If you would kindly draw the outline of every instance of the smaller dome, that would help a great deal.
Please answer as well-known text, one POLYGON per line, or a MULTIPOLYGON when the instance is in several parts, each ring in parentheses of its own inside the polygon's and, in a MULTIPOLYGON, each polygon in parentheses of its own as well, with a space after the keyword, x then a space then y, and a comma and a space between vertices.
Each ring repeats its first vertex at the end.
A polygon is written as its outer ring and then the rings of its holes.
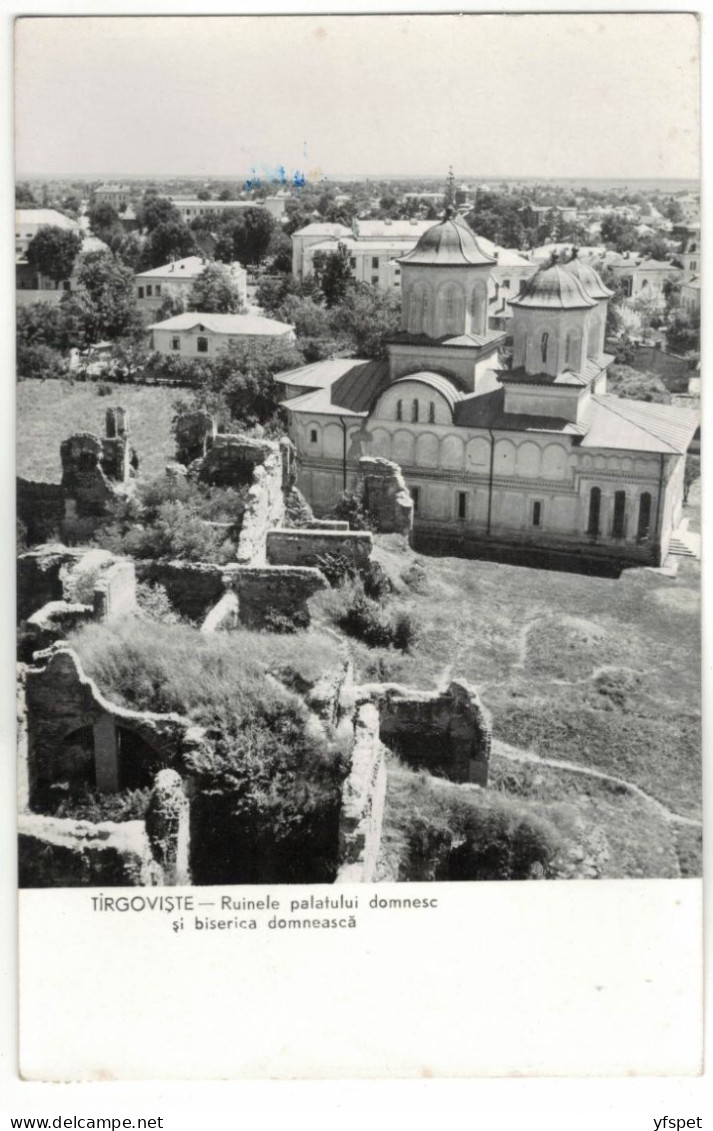
POLYGON ((581 261, 578 257, 578 248, 573 248, 571 257, 564 265, 567 271, 578 279, 589 296, 597 300, 608 298, 614 293, 606 287, 597 271, 592 266, 581 261))
POLYGON ((475 234, 465 221, 449 207, 446 211, 443 220, 427 230, 420 238, 415 248, 399 259, 398 263, 412 265, 453 266, 491 266, 497 261, 485 252, 475 234))
POLYGON ((556 310, 593 308, 598 304, 585 290, 579 279, 565 267, 560 265, 558 254, 554 253, 549 264, 539 269, 535 274, 524 280, 520 291, 515 299, 509 300, 509 304, 514 307, 533 308, 556 310))

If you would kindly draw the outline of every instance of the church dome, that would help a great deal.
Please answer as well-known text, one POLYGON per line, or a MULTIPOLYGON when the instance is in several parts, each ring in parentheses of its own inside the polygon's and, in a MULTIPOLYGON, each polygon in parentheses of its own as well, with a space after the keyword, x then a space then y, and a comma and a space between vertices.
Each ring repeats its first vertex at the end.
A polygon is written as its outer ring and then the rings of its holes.
POLYGON ((463 219, 454 212, 452 208, 447 208, 443 220, 431 227, 422 235, 414 249, 399 259, 398 263, 414 265, 453 266, 493 266, 496 262, 495 258, 487 254, 480 244, 476 235, 463 219))
POLYGON ((572 256, 564 265, 565 269, 580 281, 588 295, 596 300, 600 300, 611 297, 613 292, 606 287, 596 269, 580 260, 578 254, 577 248, 572 248, 572 256))
POLYGON ((583 309, 595 307, 598 303, 585 290, 581 281, 565 266, 560 266, 557 254, 553 254, 550 264, 541 268, 532 276, 524 280, 520 292, 509 304, 514 307, 546 309, 552 310, 583 309))

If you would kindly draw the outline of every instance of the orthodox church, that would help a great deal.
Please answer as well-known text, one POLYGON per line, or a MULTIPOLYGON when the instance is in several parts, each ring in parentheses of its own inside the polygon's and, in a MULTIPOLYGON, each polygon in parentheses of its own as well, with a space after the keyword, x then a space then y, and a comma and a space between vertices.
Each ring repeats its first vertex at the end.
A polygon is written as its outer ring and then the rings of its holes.
POLYGON ((632 562, 661 564, 680 519, 686 451, 698 425, 696 414, 683 409, 607 396, 607 367, 613 359, 603 351, 609 292, 595 270, 574 256, 564 263, 555 257, 526 280, 513 300, 510 332, 488 329, 488 280, 495 263, 466 222, 449 208, 442 221, 429 228, 402 259, 402 329, 388 341, 386 360, 329 359, 276 375, 285 388, 290 434, 297 448, 300 488, 318 514, 326 513, 355 482, 361 455, 382 456, 400 465, 414 501, 414 533, 418 542, 482 553, 483 546, 528 548, 632 562))

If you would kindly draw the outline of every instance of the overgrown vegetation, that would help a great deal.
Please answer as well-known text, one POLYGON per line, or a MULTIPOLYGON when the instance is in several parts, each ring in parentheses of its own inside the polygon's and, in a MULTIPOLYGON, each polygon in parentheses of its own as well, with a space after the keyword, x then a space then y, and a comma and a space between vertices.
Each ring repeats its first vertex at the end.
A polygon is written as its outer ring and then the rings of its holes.
POLYGON ((394 880, 518 880, 550 878, 554 873, 558 856, 565 846, 564 834, 526 802, 507 798, 501 794, 446 782, 423 771, 416 773, 391 758, 384 832, 384 854, 394 880))
POLYGON ((183 713, 208 729, 208 745, 188 758, 187 770, 197 789, 192 804, 192 851, 194 880, 199 883, 252 882, 328 882, 333 880, 337 857, 336 842, 341 785, 346 771, 346 749, 327 726, 316 728, 302 699, 288 689, 287 683, 312 684, 339 662, 341 652, 332 639, 315 633, 303 633, 299 639, 250 632, 204 635, 186 626, 155 624, 149 634, 140 619, 128 619, 113 627, 92 625, 68 638, 86 670, 110 699, 135 709, 183 713))
POLYGON ((153 479, 140 481, 134 494, 115 503, 107 520, 94 534, 95 544, 114 553, 140 559, 199 561, 223 564, 236 558, 238 536, 248 489, 206 487, 184 476, 171 476, 164 474, 153 479))

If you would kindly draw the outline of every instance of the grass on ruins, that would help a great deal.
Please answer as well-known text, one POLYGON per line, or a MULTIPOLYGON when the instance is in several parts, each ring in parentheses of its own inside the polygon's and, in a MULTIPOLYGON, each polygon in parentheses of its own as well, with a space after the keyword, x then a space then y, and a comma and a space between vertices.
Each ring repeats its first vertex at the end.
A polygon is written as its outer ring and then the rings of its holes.
POLYGON ((326 723, 320 728, 293 687, 307 688, 336 671, 342 654, 339 642, 313 631, 287 636, 246 632, 204 634, 187 626, 129 618, 114 625, 89 625, 68 637, 68 644, 76 650, 84 668, 109 699, 134 709, 185 714, 206 728, 206 739, 200 748, 186 756, 185 770, 192 780, 192 872, 195 883, 333 882, 336 868, 338 817, 342 783, 347 771, 348 749, 345 739, 326 723))
POLYGON ((59 448, 62 441, 74 433, 87 431, 102 435, 104 431, 104 418, 107 407, 120 405, 129 411, 132 444, 140 457, 140 475, 150 477, 163 472, 166 462, 174 458, 175 449, 170 427, 174 413, 172 406, 177 397, 177 389, 128 385, 114 385, 112 395, 99 395, 101 384, 96 382, 72 383, 62 380, 25 380, 16 384, 17 442, 17 474, 29 479, 59 483, 61 476, 59 448))
MULTIPOLYGON (((665 811, 696 820, 701 814, 700 680, 700 565, 682 558, 675 578, 644 568, 626 570, 616 579, 449 557, 416 555, 390 536, 377 536, 377 556, 395 588, 389 604, 420 619, 421 630, 417 646, 407 653, 351 642, 359 680, 388 680, 429 689, 457 676, 476 685, 493 718, 494 748, 490 785, 505 793, 531 799, 541 813, 553 795, 575 806, 585 849, 598 824, 605 826, 610 855, 603 871, 607 875, 676 875, 697 874, 700 830, 670 821, 665 811), (575 773, 578 768, 595 770, 640 788, 654 803, 614 783, 575 773), (574 769, 550 768, 538 759, 571 764, 574 769)), ((697 484, 686 512, 693 530, 698 526, 697 484)), ((314 599, 328 623, 334 598, 327 594, 314 599)))

